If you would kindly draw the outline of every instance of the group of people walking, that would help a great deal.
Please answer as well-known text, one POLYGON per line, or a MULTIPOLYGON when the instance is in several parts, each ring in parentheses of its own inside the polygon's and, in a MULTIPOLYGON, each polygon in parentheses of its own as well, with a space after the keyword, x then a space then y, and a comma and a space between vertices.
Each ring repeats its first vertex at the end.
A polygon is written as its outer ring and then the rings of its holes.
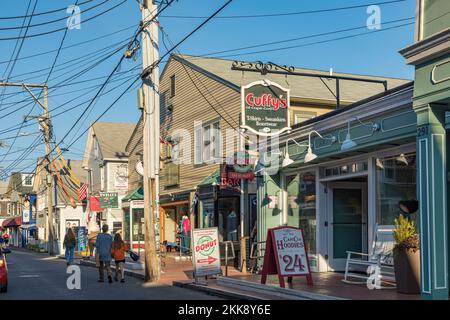
MULTIPOLYGON (((125 282, 124 275, 125 254, 128 250, 126 245, 122 239, 120 233, 116 233, 113 238, 111 234, 108 231, 108 225, 104 224, 102 227, 102 233, 98 234, 96 240, 95 245, 96 255, 95 253, 96 264, 99 269, 99 277, 98 282, 104 282, 104 275, 106 271, 109 284, 113 282, 112 278, 111 261, 115 260, 116 271, 114 279, 116 281, 125 282)), ((73 256, 76 245, 76 239, 72 228, 69 228, 64 239, 65 256, 67 261, 67 265, 70 265, 73 261, 73 256)))

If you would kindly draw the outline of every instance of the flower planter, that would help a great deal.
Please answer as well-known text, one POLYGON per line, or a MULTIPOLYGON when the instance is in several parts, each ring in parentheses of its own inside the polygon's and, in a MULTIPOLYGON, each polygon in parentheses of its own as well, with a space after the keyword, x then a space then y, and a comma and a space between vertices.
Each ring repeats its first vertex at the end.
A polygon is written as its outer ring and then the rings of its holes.
POLYGON ((412 294, 420 294, 420 253, 419 249, 414 252, 411 250, 403 250, 395 248, 394 251, 394 263, 396 283, 397 290, 399 293, 412 294))

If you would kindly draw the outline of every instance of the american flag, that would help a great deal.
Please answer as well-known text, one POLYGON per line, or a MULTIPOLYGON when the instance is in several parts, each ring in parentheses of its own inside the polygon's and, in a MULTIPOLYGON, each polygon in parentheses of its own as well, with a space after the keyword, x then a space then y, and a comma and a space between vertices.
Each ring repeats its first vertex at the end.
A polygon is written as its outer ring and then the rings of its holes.
POLYGON ((80 202, 87 198, 88 188, 88 184, 86 183, 81 183, 81 185, 79 189, 78 190, 78 198, 80 202))

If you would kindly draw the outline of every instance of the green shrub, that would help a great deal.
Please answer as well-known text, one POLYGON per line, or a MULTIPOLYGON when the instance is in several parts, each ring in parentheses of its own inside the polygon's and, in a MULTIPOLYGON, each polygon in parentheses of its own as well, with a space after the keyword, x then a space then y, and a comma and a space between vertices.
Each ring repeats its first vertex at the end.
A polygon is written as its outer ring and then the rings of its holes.
POLYGON ((398 250, 411 250, 414 252, 420 249, 420 245, 419 236, 416 229, 416 225, 414 221, 407 218, 402 215, 400 215, 398 219, 395 219, 395 225, 394 236, 396 243, 395 248, 398 250))

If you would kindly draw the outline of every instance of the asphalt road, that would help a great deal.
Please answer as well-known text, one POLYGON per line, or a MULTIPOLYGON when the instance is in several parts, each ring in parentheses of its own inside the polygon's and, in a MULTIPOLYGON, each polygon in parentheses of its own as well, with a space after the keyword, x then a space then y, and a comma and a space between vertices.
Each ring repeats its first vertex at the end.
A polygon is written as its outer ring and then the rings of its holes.
POLYGON ((61 259, 42 254, 12 248, 12 253, 7 255, 9 274, 8 293, 0 293, 0 300, 21 300, 28 299, 51 300, 59 299, 68 300, 100 299, 107 300, 172 300, 176 299, 185 300, 216 300, 216 297, 195 291, 166 285, 144 284, 140 278, 126 277, 126 283, 114 282, 110 284, 107 280, 103 283, 98 283, 98 272, 96 268, 85 266, 79 266, 81 271, 81 289, 68 289, 67 280, 70 275, 66 273, 67 269, 65 261, 61 259))

